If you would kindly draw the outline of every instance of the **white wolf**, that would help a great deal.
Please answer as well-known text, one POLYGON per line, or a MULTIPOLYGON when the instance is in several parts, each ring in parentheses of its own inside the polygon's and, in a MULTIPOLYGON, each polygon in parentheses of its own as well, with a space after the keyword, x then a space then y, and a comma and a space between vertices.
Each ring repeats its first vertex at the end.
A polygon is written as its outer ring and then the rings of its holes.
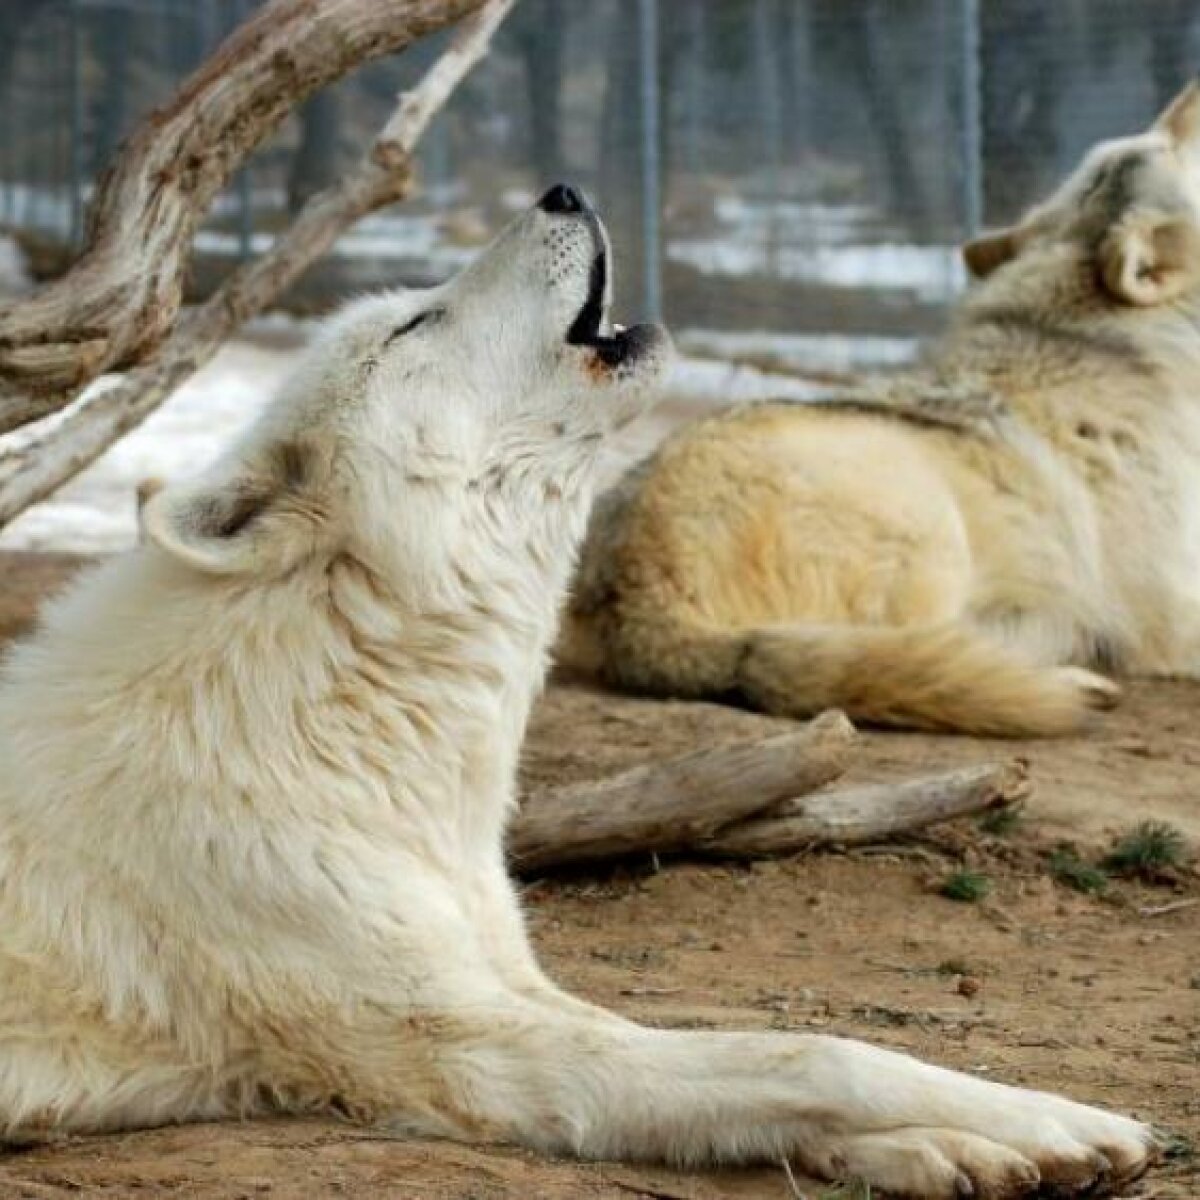
POLYGON ((667 336, 652 326, 619 331, 608 324, 609 256, 601 222, 574 191, 560 185, 446 287, 366 298, 337 316, 253 432, 196 482, 165 487, 144 505, 144 545, 95 572, 49 609, 41 632, 7 661, 0 706, 0 1132, 14 1139, 54 1130, 99 1131, 270 1111, 337 1110, 356 1119, 467 1139, 509 1139, 549 1152, 698 1162, 791 1158, 823 1176, 857 1175, 905 1197, 1014 1196, 1043 1178, 1070 1190, 1139 1174, 1154 1148, 1143 1125, 1052 1096, 975 1080, 848 1040, 778 1034, 683 1033, 646 1029, 562 993, 536 965, 501 851, 517 754, 586 515, 597 452, 608 433, 637 415, 669 356, 667 336))

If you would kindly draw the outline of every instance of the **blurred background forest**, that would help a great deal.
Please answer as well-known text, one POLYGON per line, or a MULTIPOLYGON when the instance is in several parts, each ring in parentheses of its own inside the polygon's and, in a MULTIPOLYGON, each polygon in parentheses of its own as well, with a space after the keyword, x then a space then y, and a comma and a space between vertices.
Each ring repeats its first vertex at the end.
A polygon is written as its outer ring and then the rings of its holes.
MULTIPOLYGON (((521 0, 487 61, 473 74, 422 145, 420 199, 366 220, 289 298, 297 308, 323 308, 340 294, 377 283, 430 282, 446 275, 548 182, 568 177, 594 194, 615 230, 625 310, 666 317, 688 347, 834 369, 902 360, 964 283, 955 247, 980 226, 1009 219, 1056 180, 1092 141, 1141 126, 1195 69, 1200 5, 1184 0, 521 0)), ((125 134, 253 7, 253 0, 0 0, 0 226, 17 237, 36 275, 59 271, 80 239, 91 185, 125 134)), ((437 51, 436 40, 397 60, 373 65, 309 103, 236 179, 199 236, 192 288, 201 294, 233 263, 260 247, 305 197, 328 182, 365 145, 401 89, 437 51)))

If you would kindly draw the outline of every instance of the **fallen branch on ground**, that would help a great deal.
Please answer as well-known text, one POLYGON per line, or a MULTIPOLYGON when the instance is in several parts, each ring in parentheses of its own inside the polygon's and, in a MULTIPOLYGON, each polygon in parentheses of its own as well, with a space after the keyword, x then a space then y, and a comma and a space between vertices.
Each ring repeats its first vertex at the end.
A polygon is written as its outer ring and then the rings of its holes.
POLYGON ((830 782, 844 771, 854 736, 853 726, 842 714, 829 711, 801 728, 762 741, 708 749, 629 770, 606 779, 536 792, 526 797, 510 831, 509 852, 516 871, 525 873, 548 866, 639 853, 678 851, 706 841, 725 826, 830 782))
POLYGON ((119 363, 143 360, 106 386, 98 386, 51 428, 0 457, 0 527, 52 492, 148 416, 177 387, 207 361, 239 324, 262 311, 359 217, 409 194, 412 153, 431 119, 482 55, 514 0, 322 0, 275 0, 238 31, 182 89, 178 97, 134 136, 98 199, 89 249, 65 278, 0 313, 0 432, 63 408, 76 398, 71 389, 119 363), (470 12, 448 48, 400 103, 367 154, 338 183, 312 197, 267 252, 234 272, 206 303, 174 325, 195 221, 237 165, 294 104, 321 84, 378 54, 394 51, 470 12), (207 153, 220 159, 220 170, 202 162, 188 186, 173 176, 149 191, 140 174, 155 171, 162 155, 178 156, 190 145, 181 126, 191 122, 206 128, 209 140, 231 135, 222 121, 240 130, 232 145, 213 140, 207 153), (242 100, 251 104, 266 70, 289 101, 281 111, 275 99, 243 129, 228 111, 220 71, 228 69, 230 57, 243 63, 242 100), (278 44, 297 10, 321 28, 329 63, 307 66, 303 77, 276 79, 282 63, 307 62, 314 51, 313 34, 293 32, 285 54, 278 44), (208 116, 209 89, 221 94, 221 104, 208 116), (130 271, 148 276, 135 287, 127 278, 130 271), (118 220, 111 207, 132 209, 118 220))
POLYGON ((836 789, 790 801, 784 809, 722 830, 706 840, 702 847, 707 853, 735 856, 755 856, 785 853, 822 845, 858 845, 916 831, 935 823, 1025 801, 1031 790, 1026 764, 1017 759, 1005 764, 990 764, 900 782, 836 789))

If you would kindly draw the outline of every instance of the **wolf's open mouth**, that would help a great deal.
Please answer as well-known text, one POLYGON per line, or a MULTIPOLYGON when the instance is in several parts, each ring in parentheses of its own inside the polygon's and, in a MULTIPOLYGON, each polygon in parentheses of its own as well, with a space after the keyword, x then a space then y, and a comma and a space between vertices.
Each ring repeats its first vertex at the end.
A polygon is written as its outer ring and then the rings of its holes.
POLYGON ((593 348, 602 362, 609 366, 615 366, 625 361, 639 344, 639 338, 629 335, 635 332, 609 323, 605 302, 609 268, 607 250, 602 248, 596 255, 590 267, 588 294, 580 310, 567 333, 566 339, 569 344, 593 348))

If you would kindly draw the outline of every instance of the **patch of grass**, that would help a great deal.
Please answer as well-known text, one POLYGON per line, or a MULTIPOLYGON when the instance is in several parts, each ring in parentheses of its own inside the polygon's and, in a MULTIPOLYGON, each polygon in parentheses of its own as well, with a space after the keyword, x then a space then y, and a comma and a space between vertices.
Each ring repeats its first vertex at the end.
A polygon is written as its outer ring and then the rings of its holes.
POLYGON ((1024 805, 1015 803, 988 811, 978 818, 977 825, 980 831, 988 835, 1002 837, 1012 835, 1024 822, 1024 805))
POLYGON ((1049 866, 1050 874, 1055 881, 1078 892, 1091 895, 1101 895, 1107 890, 1109 879, 1105 870, 1089 863, 1079 857, 1075 850, 1069 846, 1060 846, 1050 855, 1049 866))
POLYGON ((992 885, 990 878, 984 874, 964 869, 951 873, 941 883, 938 890, 941 895, 952 900, 965 903, 978 903, 990 893, 992 885))
POLYGON ((1108 870, 1117 875, 1137 877, 1152 882, 1171 870, 1182 866, 1187 858, 1187 842, 1182 832, 1170 824, 1154 821, 1144 821, 1119 839, 1101 864, 1108 870))
POLYGON ((951 958, 942 961, 936 966, 935 970, 938 975, 943 977, 966 976, 975 974, 970 965, 964 959, 951 958))

